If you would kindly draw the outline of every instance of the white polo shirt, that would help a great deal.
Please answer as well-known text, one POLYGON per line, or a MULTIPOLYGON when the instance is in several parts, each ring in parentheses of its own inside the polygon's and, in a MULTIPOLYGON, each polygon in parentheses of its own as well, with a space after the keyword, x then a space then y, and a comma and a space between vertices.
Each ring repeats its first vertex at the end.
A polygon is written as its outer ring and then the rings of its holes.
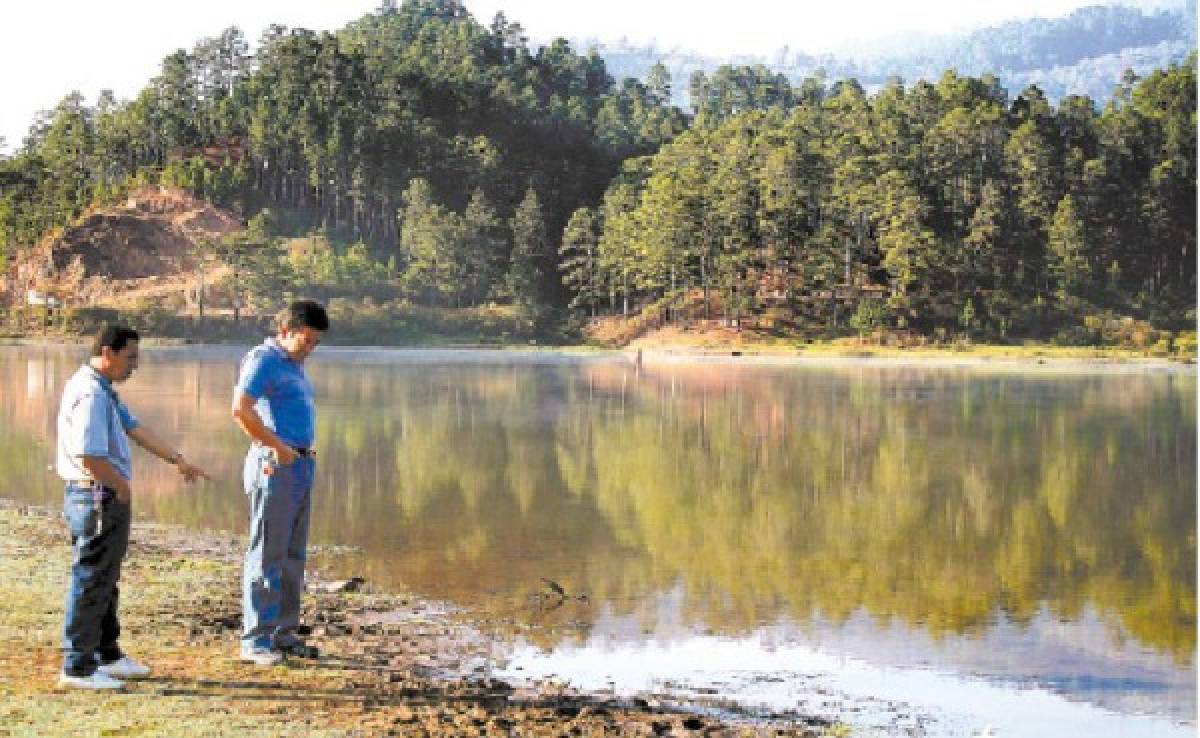
POLYGON ((89 364, 83 364, 65 385, 57 419, 56 473, 66 481, 81 480, 91 477, 79 462, 82 456, 104 457, 124 479, 131 480, 131 455, 127 433, 138 426, 138 420, 119 399, 110 381, 89 364))

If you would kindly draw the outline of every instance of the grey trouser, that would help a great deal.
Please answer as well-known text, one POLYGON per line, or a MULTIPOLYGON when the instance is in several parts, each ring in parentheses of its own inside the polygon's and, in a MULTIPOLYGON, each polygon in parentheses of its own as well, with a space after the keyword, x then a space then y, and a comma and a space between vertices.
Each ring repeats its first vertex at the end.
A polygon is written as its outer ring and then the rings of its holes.
POLYGON ((247 455, 244 470, 244 484, 250 503, 249 544, 244 563, 243 580, 243 645, 256 648, 281 648, 296 644, 302 595, 315 461, 310 458, 300 458, 289 466, 274 466, 269 450, 255 444, 247 455))

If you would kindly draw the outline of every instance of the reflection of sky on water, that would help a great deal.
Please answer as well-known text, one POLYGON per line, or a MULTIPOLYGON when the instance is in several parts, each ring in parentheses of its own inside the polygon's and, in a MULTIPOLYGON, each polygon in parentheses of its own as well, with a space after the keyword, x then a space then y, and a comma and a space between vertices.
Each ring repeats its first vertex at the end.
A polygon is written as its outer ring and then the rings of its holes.
MULTIPOLYGON (((678 629, 666 613, 653 633, 644 633, 645 621, 634 617, 602 617, 583 644, 566 644, 549 651, 519 640, 499 676, 515 679, 555 679, 579 689, 609 691, 618 695, 655 694, 666 700, 710 709, 715 694, 757 714, 793 711, 847 722, 860 735, 974 736, 990 728, 995 738, 1041 738, 1045 736, 1088 736, 1092 738, 1165 738, 1194 735, 1195 685, 1175 671, 1168 660, 1132 646, 1104 654, 1112 635, 1091 613, 1077 622, 1061 623, 1042 613, 1025 629, 1003 621, 979 639, 953 637, 936 642, 903 626, 881 627, 868 616, 857 616, 844 624, 779 622, 738 638, 678 629)), ((661 608, 668 613, 679 598, 677 593, 659 598, 661 608)))
MULTIPOLYGON (((1185 371, 1128 376, 998 373, 962 368, 933 371, 907 364, 832 362, 813 368, 673 361, 635 374, 625 359, 518 353, 322 349, 313 362, 323 428, 315 536, 363 548, 348 564, 376 583, 479 607, 518 602, 546 574, 593 599, 575 614, 585 627, 560 637, 551 632, 517 657, 531 671, 556 670, 580 684, 620 665, 620 688, 633 689, 658 680, 722 681, 747 701, 814 710, 829 689, 870 715, 908 701, 957 736, 993 723, 999 735, 1100 735, 1171 735, 1170 726, 1137 713, 1187 719, 1195 712, 1194 640, 1165 625, 1166 602, 1194 603, 1195 588, 1169 565, 1181 547, 1195 546, 1195 529, 1178 523, 1189 483, 1194 497, 1195 377, 1185 371), (1044 537, 1012 545, 1039 557, 999 581, 989 562, 1022 563, 1008 553, 1013 521, 1044 537), (897 521, 911 527, 892 547, 862 553, 897 521), (1145 632, 1175 634, 1149 646, 1123 626, 1126 617, 1145 632), (721 506, 727 490, 751 489, 742 506, 721 506), (849 607, 836 618, 821 615, 824 602, 849 607), (1144 579, 1147 561, 1159 562, 1152 589, 1144 579), (696 489, 723 474, 721 493, 696 489), (914 559, 894 568, 879 553, 914 559), (691 482, 646 477, 673 471, 691 482)), ((142 370, 121 392, 141 418, 212 466, 228 483, 184 490, 164 466, 136 453, 140 517, 211 528, 244 529, 244 499, 235 484, 244 444, 228 418, 228 396, 241 347, 146 348, 142 370)), ((45 470, 58 392, 82 353, 81 349, 0 349, 1 461, 15 496, 53 503, 61 492, 45 470)))
POLYGON ((933 641, 927 634, 893 623, 885 627, 863 614, 840 626, 824 624, 801 628, 805 641, 817 647, 881 665, 897 668, 925 667, 940 671, 975 675, 990 681, 1022 686, 1040 686, 1074 701, 1088 702, 1116 711, 1133 714, 1161 713, 1180 720, 1193 720, 1196 708, 1195 682, 1189 671, 1180 671, 1169 657, 1156 653, 1127 638, 1114 645, 1114 627, 1102 621, 1090 609, 1074 621, 1060 620, 1044 611, 1027 624, 1016 624, 1002 617, 979 637, 947 636, 933 641))
POLYGON ((735 640, 703 635, 664 644, 656 643, 569 647, 547 654, 532 647, 517 648, 502 675, 511 678, 561 678, 577 689, 612 689, 618 694, 649 692, 700 700, 712 688, 746 705, 825 716, 848 723, 860 735, 974 736, 990 726, 996 738, 1044 738, 1048 736, 1088 736, 1092 738, 1165 738, 1195 735, 1195 727, 1160 717, 1126 714, 1066 698, 1052 689, 927 668, 885 666, 803 645, 770 646, 758 635, 735 640))
POLYGON ((910 735, 971 736, 991 725, 997 737, 1081 736, 1104 738, 1191 736, 1195 733, 1196 692, 1193 671, 1178 669, 1170 658, 1128 640, 1114 647, 1112 627, 1089 611, 1074 621, 1061 621, 1044 612, 1023 626, 1001 618, 981 636, 931 638, 922 631, 859 613, 840 625, 818 618, 803 624, 787 620, 760 627, 746 637, 730 637, 687 626, 679 617, 682 593, 679 587, 646 601, 634 615, 616 615, 607 609, 595 622, 586 641, 545 649, 518 639, 501 675, 517 679, 560 679, 579 689, 613 690, 618 696, 646 692, 704 707, 714 694, 761 713, 792 710, 844 720, 869 735, 910 735))

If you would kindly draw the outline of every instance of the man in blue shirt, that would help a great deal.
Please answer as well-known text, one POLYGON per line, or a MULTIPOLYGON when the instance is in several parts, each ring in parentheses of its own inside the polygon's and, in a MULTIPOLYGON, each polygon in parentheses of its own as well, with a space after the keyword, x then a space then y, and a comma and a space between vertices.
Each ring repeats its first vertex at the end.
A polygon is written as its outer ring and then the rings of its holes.
POLYGON ((251 509, 250 539, 243 570, 243 628, 240 657, 246 662, 269 666, 280 662, 285 654, 311 657, 316 651, 305 647, 298 634, 314 470, 315 406, 312 386, 302 366, 330 326, 324 307, 310 299, 293 302, 276 317, 277 333, 244 356, 233 396, 232 412, 236 423, 253 443, 246 457, 243 478, 251 509))
POLYGON ((122 653, 118 645, 120 630, 117 614, 118 581, 130 534, 132 478, 129 437, 156 456, 174 465, 187 482, 207 475, 143 426, 120 400, 111 385, 128 379, 139 364, 138 332, 123 326, 109 325, 96 335, 89 360, 66 382, 57 419, 56 470, 65 483, 64 512, 73 544, 72 576, 66 600, 63 640, 65 655, 61 686, 91 689, 116 689, 124 686, 120 679, 146 677, 151 670, 122 653))

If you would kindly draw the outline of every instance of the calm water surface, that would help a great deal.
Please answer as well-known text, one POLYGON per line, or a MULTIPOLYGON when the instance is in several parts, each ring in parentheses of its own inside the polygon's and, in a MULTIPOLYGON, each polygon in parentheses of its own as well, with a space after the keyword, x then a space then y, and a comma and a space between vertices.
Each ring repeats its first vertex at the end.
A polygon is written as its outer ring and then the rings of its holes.
MULTIPOLYGON (((717 692, 749 705, 838 715, 868 734, 910 730, 919 735, 971 735, 990 726, 994 735, 1193 736, 1196 705, 1196 377, 1194 371, 1029 372, 871 365, 813 366, 683 362, 632 367, 624 358, 322 349, 309 366, 319 396, 319 472, 313 535, 316 541, 356 546, 342 566, 376 583, 496 614, 519 625, 503 674, 560 677, 582 687, 700 697, 717 692), (556 605, 544 597, 543 577, 585 597, 556 605)), ((229 397, 240 352, 233 348, 145 349, 142 369, 121 390, 134 412, 221 476, 221 483, 186 489, 159 463, 137 452, 137 516, 210 529, 245 530, 245 503, 238 486, 244 443, 228 418, 229 397)), ((78 349, 5 347, 0 352, 0 463, 8 497, 57 505, 61 486, 48 472, 58 393, 82 356, 78 349)))

